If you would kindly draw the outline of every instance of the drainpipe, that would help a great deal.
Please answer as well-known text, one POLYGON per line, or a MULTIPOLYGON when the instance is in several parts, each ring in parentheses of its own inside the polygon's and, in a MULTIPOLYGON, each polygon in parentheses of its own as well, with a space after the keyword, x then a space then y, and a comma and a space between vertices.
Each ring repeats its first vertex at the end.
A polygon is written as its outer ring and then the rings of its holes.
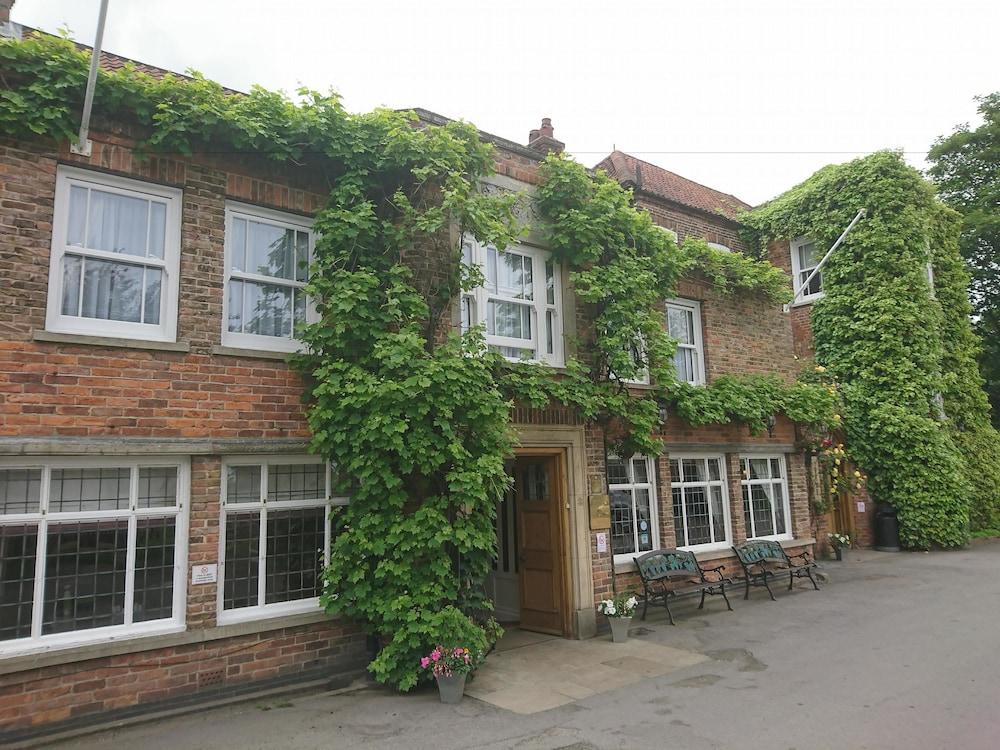
POLYGON ((92 152, 92 143, 88 138, 93 99, 99 66, 106 18, 109 0, 101 0, 98 23, 92 53, 79 134, 78 142, 69 146, 72 153, 90 157, 92 152))
MULTIPOLYGON (((606 427, 606 424, 602 430, 604 459, 605 463, 604 480, 604 488, 610 501, 610 487, 608 475, 608 459, 609 453, 606 427)), ((611 541, 611 530, 609 527, 608 534, 608 550, 611 559, 610 566, 610 571, 612 594, 613 597, 617 597, 617 587, 613 547, 611 541)))
POLYGON ((788 313, 790 309, 790 305, 795 303, 804 290, 807 289, 811 281, 821 270, 833 253, 840 245, 858 222, 862 218, 866 216, 866 209, 862 207, 844 231, 805 280, 798 288, 791 302, 783 306, 783 312, 788 313))

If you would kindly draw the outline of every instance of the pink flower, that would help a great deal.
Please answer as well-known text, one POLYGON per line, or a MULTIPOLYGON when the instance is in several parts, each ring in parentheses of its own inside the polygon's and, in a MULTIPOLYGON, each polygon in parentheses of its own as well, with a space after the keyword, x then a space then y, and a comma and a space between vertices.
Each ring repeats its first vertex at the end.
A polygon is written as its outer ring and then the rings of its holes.
POLYGON ((420 661, 421 667, 423 668, 427 668, 430 663, 430 659, 427 657, 422 657, 420 661))
POLYGON ((439 661, 441 657, 441 653, 437 648, 431 652, 430 656, 431 660, 435 662, 439 661))

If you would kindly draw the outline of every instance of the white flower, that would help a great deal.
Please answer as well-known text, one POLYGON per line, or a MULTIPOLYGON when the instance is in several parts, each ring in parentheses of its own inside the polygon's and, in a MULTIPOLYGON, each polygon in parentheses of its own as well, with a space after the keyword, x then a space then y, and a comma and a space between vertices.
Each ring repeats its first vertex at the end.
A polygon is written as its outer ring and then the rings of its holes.
POLYGON ((613 616, 618 612, 613 604, 609 604, 605 610, 605 615, 613 616))
POLYGON ((637 605, 637 599, 634 595, 627 600, 626 605, 628 609, 634 609, 637 605))

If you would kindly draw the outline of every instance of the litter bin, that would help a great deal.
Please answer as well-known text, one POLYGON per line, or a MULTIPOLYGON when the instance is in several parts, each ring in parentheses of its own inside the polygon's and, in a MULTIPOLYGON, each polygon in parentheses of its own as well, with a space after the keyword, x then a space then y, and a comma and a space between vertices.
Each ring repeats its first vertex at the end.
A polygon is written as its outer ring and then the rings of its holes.
POLYGON ((879 551, 894 552, 900 552, 899 528, 896 509, 889 504, 880 504, 876 510, 875 519, 875 549, 879 551))

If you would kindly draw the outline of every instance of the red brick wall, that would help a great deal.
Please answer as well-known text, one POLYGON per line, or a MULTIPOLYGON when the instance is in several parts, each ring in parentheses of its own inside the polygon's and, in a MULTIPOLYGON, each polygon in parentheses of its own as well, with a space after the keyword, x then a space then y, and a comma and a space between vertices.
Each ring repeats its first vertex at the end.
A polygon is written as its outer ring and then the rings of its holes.
POLYGON ((232 693, 233 689, 251 683, 331 676, 331 668, 360 667, 364 665, 364 637, 336 623, 321 623, 126 655, 106 657, 4 675, 0 680, 0 745, 22 730, 109 712, 119 712, 146 704, 155 705, 199 692, 232 693))
POLYGON ((11 281, 0 303, 0 436, 83 435, 165 437, 304 437, 307 433, 300 402, 301 380, 282 360, 212 355, 212 347, 221 343, 224 263, 224 205, 227 198, 249 201, 270 197, 269 208, 316 208, 321 196, 276 183, 264 188, 259 180, 218 168, 165 159, 139 163, 123 145, 107 145, 95 134, 93 164, 114 165, 125 176, 165 181, 184 189, 178 341, 190 343, 190 352, 165 352, 32 341, 33 333, 44 329, 56 166, 59 161, 86 161, 38 145, 0 144, 0 276, 11 281))
MULTIPOLYGON (((285 362, 265 357, 219 355, 212 348, 221 344, 224 266, 225 200, 234 199, 301 213, 313 213, 323 200, 313 176, 301 170, 292 175, 279 166, 248 162, 228 163, 218 159, 134 158, 126 137, 95 133, 93 158, 89 161, 48 144, 0 141, 0 275, 5 291, 0 297, 0 437, 307 438, 301 402, 302 382, 285 362), (180 279, 177 338, 191 347, 188 353, 35 341, 35 332, 44 330, 56 171, 59 162, 98 167, 125 176, 168 184, 183 189, 180 279)), ((279 622, 260 633, 104 658, 91 658, 62 665, 16 672, 0 677, 0 733, 170 700, 192 693, 255 682, 355 670, 367 661, 363 637, 354 626, 333 620, 312 625, 282 628, 279 622)), ((219 562, 220 456, 192 457, 188 565, 219 562)), ((216 584, 189 585, 185 620, 189 631, 210 630, 216 626, 216 584)))
POLYGON ((746 248, 739 234, 740 225, 720 215, 713 216, 650 196, 638 192, 636 196, 637 204, 649 212, 656 224, 677 232, 680 243, 689 236, 724 245, 734 251, 745 252, 746 248))

